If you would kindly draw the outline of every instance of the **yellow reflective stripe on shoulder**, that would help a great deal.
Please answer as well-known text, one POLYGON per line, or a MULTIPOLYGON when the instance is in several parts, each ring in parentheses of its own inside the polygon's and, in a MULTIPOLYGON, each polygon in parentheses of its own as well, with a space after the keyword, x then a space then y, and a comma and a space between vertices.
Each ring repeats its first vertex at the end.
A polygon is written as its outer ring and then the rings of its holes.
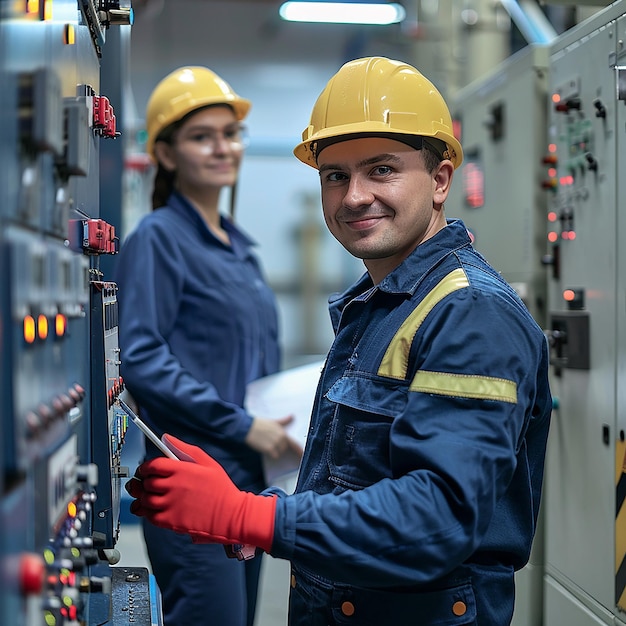
POLYGON ((447 275, 435 286, 405 320, 396 333, 390 343, 381 362, 378 372, 379 375, 398 379, 406 379, 408 367, 409 353, 414 337, 422 323, 434 306, 452 292, 469 286, 469 282, 465 273, 462 269, 458 268, 447 275))
POLYGON ((517 386, 515 382, 510 380, 485 376, 456 374, 425 371, 420 370, 416 374, 409 388, 410 391, 465 398, 494 400, 517 404, 517 386))

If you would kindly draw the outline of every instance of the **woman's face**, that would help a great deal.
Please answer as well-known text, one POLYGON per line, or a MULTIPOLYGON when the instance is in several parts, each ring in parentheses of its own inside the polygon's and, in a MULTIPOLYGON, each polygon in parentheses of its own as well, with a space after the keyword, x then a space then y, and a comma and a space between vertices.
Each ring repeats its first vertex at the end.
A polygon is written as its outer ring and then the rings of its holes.
POLYGON ((164 167, 176 174, 176 187, 183 194, 210 188, 220 188, 226 186, 233 186, 236 182, 244 147, 241 135, 242 128, 232 109, 226 105, 217 105, 199 111, 189 117, 175 133, 170 144, 159 140, 155 146, 157 158, 164 167))

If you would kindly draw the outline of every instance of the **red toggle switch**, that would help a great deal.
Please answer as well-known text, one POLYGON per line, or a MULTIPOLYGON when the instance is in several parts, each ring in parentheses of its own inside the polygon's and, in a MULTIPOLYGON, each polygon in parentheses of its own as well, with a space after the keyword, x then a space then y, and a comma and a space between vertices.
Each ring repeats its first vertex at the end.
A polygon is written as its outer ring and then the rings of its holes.
POLYGON ((104 96, 93 96, 93 126, 97 133, 106 138, 115 138, 121 134, 116 131, 116 119, 113 108, 108 99, 104 96))
POLYGON ((118 251, 118 240, 115 235, 115 227, 100 219, 91 219, 83 221, 82 247, 87 253, 108 254, 116 254, 118 251))

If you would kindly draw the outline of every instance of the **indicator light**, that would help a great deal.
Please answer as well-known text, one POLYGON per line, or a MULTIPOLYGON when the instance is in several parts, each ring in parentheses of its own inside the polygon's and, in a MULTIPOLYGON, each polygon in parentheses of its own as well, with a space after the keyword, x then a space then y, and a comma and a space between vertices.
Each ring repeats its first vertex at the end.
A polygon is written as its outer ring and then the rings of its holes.
POLYGON ((551 178, 541 182, 541 186, 543 189, 550 190, 554 191, 558 187, 559 181, 555 178, 551 178))
POLYGON ((57 337, 63 337, 65 334, 67 326, 67 319, 65 315, 58 313, 55 317, 55 332, 57 337))
POLYGON ((563 298, 567 304, 569 310, 582 310, 584 307, 584 290, 577 288, 566 288, 562 294, 563 298))
POLYGON ((64 27, 63 36, 63 45, 74 45, 76 41, 74 25, 70 24, 66 24, 64 27))
POLYGON ((547 236, 549 242, 554 243, 558 240, 558 234, 555 232, 554 231, 550 231, 547 236))
POLYGON ((76 517, 77 512, 77 508, 75 503, 73 502, 69 502, 67 506, 67 511, 69 516, 72 518, 76 517))
POLYGON ((548 221, 552 222, 556 222, 558 218, 557 217, 557 213, 554 211, 550 211, 548 214, 548 221))
POLYGON ((23 332, 24 338, 27 343, 31 344, 35 341, 36 335, 36 328, 35 321, 33 317, 29 315, 24 317, 23 324, 23 332))
POLYGON ((41 340, 45 340, 47 337, 49 328, 48 324, 48 320, 46 316, 42 314, 39 314, 37 322, 37 332, 38 336, 41 340))
POLYGON ((50 549, 45 549, 43 553, 43 557, 46 564, 51 565, 54 561, 54 554, 52 550, 50 549))

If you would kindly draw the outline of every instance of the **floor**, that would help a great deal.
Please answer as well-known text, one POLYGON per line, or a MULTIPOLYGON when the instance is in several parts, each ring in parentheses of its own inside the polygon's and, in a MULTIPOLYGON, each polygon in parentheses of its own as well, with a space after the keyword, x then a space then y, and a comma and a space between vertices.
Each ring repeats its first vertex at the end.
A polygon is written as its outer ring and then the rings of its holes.
MULTIPOLYGON (((261 581, 255 626, 287 626, 287 609, 290 571, 288 562, 270 557, 266 555, 263 561, 261 581)), ((141 525, 122 515, 119 537, 116 547, 122 556, 117 566, 150 568, 141 531, 141 525)), ((292 481, 287 481, 282 487, 287 491, 291 490, 292 481)))

